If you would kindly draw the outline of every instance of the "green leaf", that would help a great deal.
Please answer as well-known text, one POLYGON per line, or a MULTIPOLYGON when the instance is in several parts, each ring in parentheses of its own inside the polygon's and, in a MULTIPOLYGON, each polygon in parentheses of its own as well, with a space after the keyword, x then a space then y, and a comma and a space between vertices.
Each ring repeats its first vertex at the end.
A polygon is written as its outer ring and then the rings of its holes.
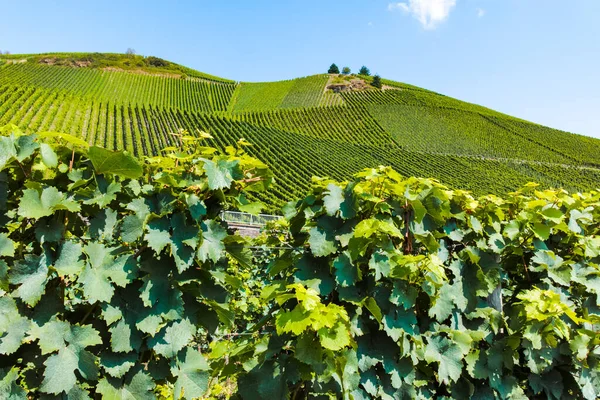
POLYGON ((175 363, 172 363, 171 372, 177 379, 175 383, 175 398, 179 398, 185 394, 185 397, 190 399, 203 397, 207 391, 210 377, 209 370, 209 366, 202 354, 198 350, 188 347, 180 355, 175 363))
POLYGON ((333 328, 321 328, 318 332, 318 334, 322 347, 333 351, 337 351, 341 349, 350 345, 351 343, 350 333, 345 325, 341 323, 337 323, 333 328))
POLYGON ((47 323, 40 327, 34 325, 31 330, 30 335, 32 339, 38 339, 39 346, 43 355, 58 351, 66 346, 65 339, 70 332, 71 328, 69 322, 55 320, 47 323))
POLYGON ((208 180, 208 185, 211 190, 215 190, 229 188, 234 180, 234 175, 237 175, 236 170, 239 164, 239 160, 222 160, 222 159, 215 162, 208 160, 204 160, 204 167, 208 180))
POLYGON ((406 281, 394 281, 394 288, 391 295, 389 299, 391 303, 398 306, 402 306, 406 310, 411 309, 415 304, 418 294, 417 290, 406 281))
POLYGON ((178 322, 174 322, 165 327, 153 338, 148 341, 148 345, 158 354, 168 358, 172 358, 192 340, 196 330, 194 326, 186 319, 178 322))
POLYGON ((337 257, 333 262, 333 266, 335 271, 335 275, 336 281, 341 287, 350 287, 355 285, 360 278, 359 272, 358 268, 353 265, 349 255, 346 251, 337 257))
POLYGON ((29 319, 19 314, 16 303, 12 298, 4 296, 5 297, 0 297, 0 354, 9 355, 17 351, 25 339, 26 333, 31 328, 31 323, 29 319))
POLYGON ((52 186, 44 189, 40 192, 35 189, 27 189, 23 191, 23 195, 19 203, 18 214, 25 218, 39 219, 43 217, 52 215, 56 210, 67 210, 73 212, 81 211, 78 203, 73 200, 65 198, 65 195, 52 186))
POLYGON ((374 252, 369 261, 369 268, 374 271, 375 275, 375 280, 378 281, 382 279, 382 277, 388 277, 390 273, 391 267, 391 261, 386 253, 379 252, 374 252))
POLYGON ((98 185, 95 189, 90 198, 84 201, 84 204, 91 205, 97 204, 101 209, 106 207, 117 198, 117 194, 121 192, 122 188, 121 184, 117 182, 113 182, 109 184, 103 179, 100 177, 97 178, 98 185))
POLYGON ((111 151, 99 147, 93 146, 88 149, 88 156, 98 174, 103 174, 116 175, 124 178, 137 179, 143 175, 143 168, 135 158, 125 151, 111 151))
POLYGON ((520 233, 520 229, 519 222, 516 220, 512 220, 507 224, 505 225, 504 232, 505 236, 507 236, 510 240, 514 240, 519 234, 520 233))
MULTIPOLYGON (((141 340, 139 332, 135 328, 126 318, 121 319, 114 325, 109 328, 109 332, 111 333, 111 348, 113 352, 119 352, 127 353, 137 349, 141 340)), ((158 326, 162 321, 163 318, 157 317, 159 320, 156 325, 158 326)))
POLYGON ((324 206, 326 211, 329 216, 334 216, 339 209, 341 205, 344 201, 344 197, 343 193, 342 188, 334 184, 329 184, 327 187, 327 194, 323 198, 324 206))
POLYGON ((317 257, 322 257, 327 256, 336 252, 337 248, 334 242, 327 239, 327 235, 318 228, 315 227, 310 229, 309 234, 309 238, 308 242, 310 246, 312 254, 317 257))
POLYGON ((114 259, 110 253, 112 249, 106 247, 100 243, 92 242, 85 246, 84 251, 88 258, 84 268, 77 281, 83 285, 85 297, 92 303, 99 302, 110 302, 114 292, 114 288, 111 281, 120 286, 124 286, 130 281, 131 267, 128 256, 124 256, 114 259))
POLYGON ((533 233, 534 231, 535 236, 542 240, 547 240, 549 237, 551 228, 543 223, 534 223, 532 227, 533 233))
POLYGON ((382 321, 382 312, 375 299, 371 297, 369 297, 365 300, 364 305, 371 313, 380 324, 382 321))
POLYGON ((289 391, 286 379, 285 365, 271 361, 260 364, 254 368, 247 374, 240 376, 238 383, 238 389, 243 400, 286 399, 288 398, 289 391))
POLYGON ((34 135, 23 135, 18 137, 15 144, 16 144, 17 153, 16 158, 19 162, 23 162, 23 161, 31 156, 39 147, 39 145, 36 141, 37 137, 34 135))
POLYGON ((0 296, 2 296, 9 290, 8 273, 8 266, 5 261, 1 260, 0 261, 0 296))
POLYGON ((121 378, 136 364, 137 356, 135 352, 125 354, 109 353, 105 353, 101 356, 100 361, 100 366, 111 376, 115 378, 121 378))
POLYGON ((254 215, 258 215, 265 207, 263 203, 257 201, 255 202, 249 202, 245 204, 240 203, 238 207, 239 211, 249 213, 254 215))
POLYGON ((472 229, 476 232, 480 234, 484 233, 483 232, 483 227, 480 221, 474 216, 470 216, 470 218, 469 220, 471 224, 472 229))
POLYGON ((400 231, 396 226, 391 223, 387 221, 382 221, 375 219, 364 219, 357 224, 355 228, 354 235, 356 237, 365 238, 369 238, 374 235, 382 233, 394 237, 402 237, 402 233, 400 231))
POLYGON ((383 322, 384 330, 390 338, 397 342, 405 333, 413 335, 417 332, 418 328, 415 314, 413 310, 403 310, 399 308, 393 308, 383 317, 383 322))
POLYGON ((535 394, 541 394, 542 390, 545 394, 547 399, 554 399, 558 400, 563 398, 564 385, 563 384, 563 379, 560 373, 557 370, 553 370, 541 376, 536 374, 530 374, 528 381, 529 385, 533 390, 535 394))
POLYGON ((44 378, 40 388, 41 391, 45 393, 58 394, 62 392, 69 392, 76 383, 77 379, 74 371, 78 368, 79 358, 72 348, 64 347, 58 353, 49 357, 44 363, 46 367, 44 371, 44 378))
POLYGON ((202 241, 198 249, 197 254, 198 259, 202 262, 205 262, 209 260, 215 262, 219 261, 224 254, 225 246, 223 243, 223 239, 227 238, 227 231, 216 221, 210 220, 202 223, 202 241))
POLYGON ((0 135, 0 171, 4 170, 7 164, 13 160, 17 155, 15 145, 14 137, 8 137, 0 135))
POLYGON ((463 366, 462 361, 462 353, 459 346, 447 339, 438 336, 428 339, 428 342, 425 353, 425 359, 428 363, 439 362, 438 375, 438 379, 440 383, 449 384, 452 382, 456 382, 461 375, 463 366))
POLYGON ((143 235, 144 231, 144 220, 140 218, 136 215, 127 215, 123 220, 121 227, 121 238, 123 242, 128 243, 132 243, 139 239, 143 235))
POLYGON ((27 400, 27 395, 24 389, 20 387, 17 383, 17 379, 19 378, 19 371, 16 366, 8 370, 0 369, 0 398, 6 400, 27 400))
POLYGON ((9 238, 7 234, 1 233, 0 234, 0 257, 14 257, 15 247, 15 243, 9 238))
POLYGON ((323 354, 321 346, 317 337, 311 332, 306 332, 299 337, 296 343, 295 355, 298 360, 309 365, 318 366, 322 361, 322 356, 323 354))
POLYGON ((171 240, 171 252, 175 260, 176 265, 179 272, 182 273, 193 265, 198 243, 198 236, 199 230, 195 224, 187 224, 188 220, 184 213, 178 213, 171 216, 170 220, 173 233, 171 240))
POLYGON ((167 220, 161 219, 150 221, 147 225, 147 232, 143 239, 148 242, 148 246, 158 255, 171 243, 171 235, 169 231, 169 225, 167 220))
POLYGON ((153 392, 155 385, 151 377, 142 371, 138 371, 131 379, 129 383, 123 384, 119 381, 109 381, 108 379, 104 378, 99 381, 96 388, 97 392, 101 394, 103 400, 154 400, 156 397, 153 392))
POLYGON ((28 305, 32 307, 36 305, 45 291, 45 288, 48 281, 48 274, 49 270, 44 257, 30 255, 26 255, 24 260, 16 261, 9 274, 9 283, 16 285, 20 285, 13 293, 14 296, 20 298, 28 305))
POLYGON ((82 259, 83 252, 81 244, 76 242, 67 241, 62 246, 59 257, 54 266, 59 275, 63 277, 68 276, 74 276, 80 274, 85 265, 84 261, 82 259))
POLYGON ((563 221, 565 217, 564 213, 560 210, 556 208, 551 207, 544 210, 540 213, 547 219, 557 224, 563 221))
POLYGON ((64 220, 60 220, 55 217, 53 218, 46 218, 40 221, 36 225, 35 232, 36 238, 42 245, 46 243, 57 243, 63 240, 64 233, 65 229, 64 220))
POLYGON ((48 144, 42 143, 40 146, 40 154, 42 161, 46 167, 51 168, 56 168, 58 165, 58 156, 54 151, 48 144))
POLYGON ((46 138, 50 138, 59 139, 76 146, 86 149, 89 147, 89 144, 84 140, 75 136, 68 134, 56 132, 42 132, 37 134, 42 139, 46 138))
POLYGON ((439 291, 434 304, 429 310, 429 314, 431 317, 435 317, 438 322, 442 322, 446 320, 451 314, 454 307, 454 302, 456 298, 456 289, 452 286, 446 283, 439 291))

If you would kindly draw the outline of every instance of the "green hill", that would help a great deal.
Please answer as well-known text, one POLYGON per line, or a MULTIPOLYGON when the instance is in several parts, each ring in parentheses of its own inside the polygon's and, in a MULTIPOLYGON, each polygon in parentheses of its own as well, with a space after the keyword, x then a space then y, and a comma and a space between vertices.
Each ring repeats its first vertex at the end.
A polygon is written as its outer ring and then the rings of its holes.
POLYGON ((246 151, 273 167, 277 184, 262 200, 273 208, 306 191, 314 175, 345 179, 365 167, 389 164, 403 174, 437 178, 444 183, 480 194, 489 192, 505 194, 533 180, 545 187, 561 187, 575 191, 600 187, 600 140, 551 129, 407 84, 385 80, 383 90, 370 87, 370 77, 356 76, 345 78, 325 74, 278 82, 256 83, 236 82, 206 74, 154 57, 91 53, 55 53, 51 54, 0 56, 0 125, 15 124, 27 131, 60 131, 80 136, 90 143, 117 149, 124 148, 137 155, 157 154, 163 147, 177 145, 171 133, 183 128, 193 133, 201 130, 211 133, 210 145, 223 149, 243 138, 253 144, 246 151), (334 84, 339 94, 327 88, 334 84))

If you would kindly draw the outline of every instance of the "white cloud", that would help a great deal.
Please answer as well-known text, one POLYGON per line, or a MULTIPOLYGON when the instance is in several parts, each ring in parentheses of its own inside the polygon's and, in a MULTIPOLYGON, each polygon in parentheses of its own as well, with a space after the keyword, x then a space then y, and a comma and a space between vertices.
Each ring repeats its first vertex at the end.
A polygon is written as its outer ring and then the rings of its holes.
POLYGON ((452 9, 456 4, 456 0, 408 0, 408 2, 389 3, 388 8, 391 12, 398 9, 410 14, 420 22, 425 29, 435 29, 437 25, 447 19, 452 9))
POLYGON ((481 17, 485 16, 486 12, 484 9, 480 8, 477 9, 477 14, 479 18, 483 18, 481 17))

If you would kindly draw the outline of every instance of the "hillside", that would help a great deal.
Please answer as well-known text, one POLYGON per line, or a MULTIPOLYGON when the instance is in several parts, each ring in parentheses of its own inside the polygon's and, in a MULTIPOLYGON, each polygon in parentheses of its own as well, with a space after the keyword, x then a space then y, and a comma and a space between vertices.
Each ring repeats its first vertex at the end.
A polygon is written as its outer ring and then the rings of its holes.
POLYGON ((390 165, 403 174, 437 178, 444 183, 480 194, 489 192, 505 194, 533 180, 545 187, 561 187, 575 191, 600 187, 600 140, 551 129, 407 84, 384 80, 384 91, 370 87, 366 77, 354 78, 365 82, 363 89, 337 92, 326 89, 335 77, 319 75, 279 82, 239 83, 206 74, 157 58, 93 53, 0 56, 0 125, 15 124, 27 131, 60 131, 80 136, 90 143, 113 148, 125 148, 137 156, 156 154, 164 147, 176 144, 171 133, 183 128, 193 133, 202 130, 212 134, 207 144, 223 149, 243 138, 252 144, 246 151, 271 166, 276 175, 276 186, 262 200, 273 208, 307 191, 313 175, 344 179, 366 167, 390 165))

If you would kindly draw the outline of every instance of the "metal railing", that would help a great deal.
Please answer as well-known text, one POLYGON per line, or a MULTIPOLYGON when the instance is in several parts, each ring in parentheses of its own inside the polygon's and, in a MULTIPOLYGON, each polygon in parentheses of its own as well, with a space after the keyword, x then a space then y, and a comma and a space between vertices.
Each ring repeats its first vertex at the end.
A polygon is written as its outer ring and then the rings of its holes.
POLYGON ((229 223, 254 226, 259 227, 263 227, 269 222, 278 220, 283 217, 272 215, 264 214, 254 215, 249 213, 230 211, 225 211, 221 213, 222 220, 229 223))

